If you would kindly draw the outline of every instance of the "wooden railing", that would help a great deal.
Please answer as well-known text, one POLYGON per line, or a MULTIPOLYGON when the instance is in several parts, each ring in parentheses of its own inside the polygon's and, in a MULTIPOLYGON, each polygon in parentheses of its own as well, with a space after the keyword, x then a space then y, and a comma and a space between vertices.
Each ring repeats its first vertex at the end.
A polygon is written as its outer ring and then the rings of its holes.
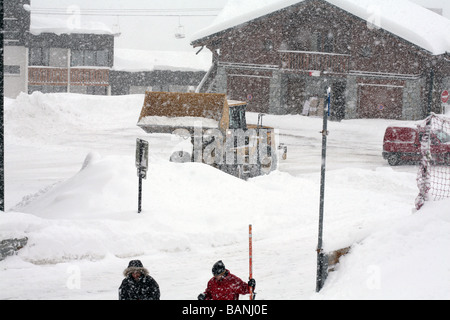
POLYGON ((29 66, 28 69, 28 85, 58 85, 62 86, 67 85, 68 81, 68 69, 64 68, 42 67, 33 67, 29 66))
POLYGON ((65 68, 49 67, 38 67, 30 66, 28 69, 28 85, 42 85, 65 86, 69 85, 69 80, 68 75, 70 69, 70 85, 77 86, 109 86, 109 69, 83 68, 74 67, 69 69, 65 68))
POLYGON ((306 72, 317 71, 329 73, 347 74, 349 70, 350 55, 314 52, 302 51, 280 51, 282 69, 297 71, 304 71, 306 72))
POLYGON ((109 69, 99 69, 77 68, 71 68, 70 71, 70 85, 79 85, 100 86, 109 86, 109 69))

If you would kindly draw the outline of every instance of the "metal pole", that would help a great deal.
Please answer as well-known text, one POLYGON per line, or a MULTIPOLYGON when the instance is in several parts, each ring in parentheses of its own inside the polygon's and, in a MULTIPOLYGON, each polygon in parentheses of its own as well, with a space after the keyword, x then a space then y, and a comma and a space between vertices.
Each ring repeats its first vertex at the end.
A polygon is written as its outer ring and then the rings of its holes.
POLYGON ((141 211, 142 195, 142 179, 146 179, 146 174, 148 167, 148 142, 144 140, 137 138, 136 141, 136 159, 135 163, 136 165, 139 182, 138 191, 138 213, 142 212, 141 211))
POLYGON ((257 129, 257 162, 258 174, 261 175, 261 166, 260 149, 260 145, 261 141, 260 136, 260 128, 262 128, 262 123, 264 114, 260 113, 258 114, 257 129))
POLYGON ((319 292, 323 286, 325 279, 326 275, 325 270, 327 267, 326 255, 323 252, 322 244, 323 242, 323 221, 324 205, 325 183, 326 161, 326 151, 327 137, 328 133, 327 126, 328 117, 330 112, 331 96, 331 88, 328 88, 327 93, 327 106, 326 111, 324 108, 323 117, 322 144, 322 153, 321 174, 320 197, 319 220, 318 240, 317 253, 317 265, 316 288, 316 292, 319 292))
POLYGON ((71 49, 67 49, 67 55, 68 59, 67 66, 67 92, 70 93, 71 91, 71 49))
MULTIPOLYGON (((5 194, 4 181, 5 183, 4 174, 4 111, 3 107, 1 107, 0 114, 0 211, 5 211, 5 194)), ((3 102, 4 98, 2 93, 0 100, 1 105, 3 106, 3 102)))
POLYGON ((142 194, 142 180, 141 176, 139 176, 139 180, 138 195, 138 213, 142 212, 141 211, 142 194))
MULTIPOLYGON (((138 178, 139 182, 138 191, 138 213, 142 212, 141 211, 142 195, 142 177, 141 168, 140 164, 137 170, 138 170, 138 178)), ((139 160, 140 162, 143 156, 143 150, 144 148, 142 143, 139 143, 139 160)))
MULTIPOLYGON (((5 194, 4 181, 5 183, 4 176, 4 107, 3 109, 4 101, 4 79, 3 77, 0 79, 1 83, 1 88, 2 92, 0 100, 1 105, 0 116, 0 211, 5 211, 5 194)), ((0 63, 3 68, 4 61, 3 53, 0 56, 0 63)), ((3 44, 3 32, 0 32, 0 40, 3 44)), ((3 18, 3 12, 4 14, 3 7, 0 10, 1 17, 3 18)), ((3 30, 3 22, 0 22, 3 30)))
MULTIPOLYGON (((252 279, 253 277, 252 251, 252 226, 250 223, 249 228, 249 279, 252 279)), ((254 300, 254 294, 252 288, 250 288, 250 300, 254 300)))
POLYGON ((427 117, 431 115, 432 109, 433 98, 434 80, 434 69, 431 69, 430 76, 429 91, 428 98, 427 113, 427 117))

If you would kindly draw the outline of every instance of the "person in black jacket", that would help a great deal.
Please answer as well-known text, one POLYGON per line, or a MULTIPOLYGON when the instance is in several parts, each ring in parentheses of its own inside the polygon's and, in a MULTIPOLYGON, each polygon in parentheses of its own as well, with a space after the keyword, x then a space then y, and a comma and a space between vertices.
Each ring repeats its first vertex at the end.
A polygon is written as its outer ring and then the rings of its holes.
POLYGON ((160 291, 159 286, 155 280, 150 276, 148 270, 144 268, 142 262, 139 260, 131 260, 128 266, 123 273, 125 277, 121 284, 119 288, 119 300, 160 300, 160 291))

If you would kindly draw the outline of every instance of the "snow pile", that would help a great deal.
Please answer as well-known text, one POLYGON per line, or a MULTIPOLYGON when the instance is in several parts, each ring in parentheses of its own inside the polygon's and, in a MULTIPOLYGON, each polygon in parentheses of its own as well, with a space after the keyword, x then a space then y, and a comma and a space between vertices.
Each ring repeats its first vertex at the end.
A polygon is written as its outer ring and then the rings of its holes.
MULTIPOLYGON (((399 0, 395 1, 385 0, 325 0, 328 2, 366 21, 372 26, 379 27, 392 33, 429 51, 435 55, 443 54, 450 51, 450 39, 448 35, 450 31, 450 20, 407 0, 399 0)), ((199 31, 193 35, 192 40, 197 40, 210 35, 293 5, 304 1, 302 0, 267 0, 263 1, 235 0, 230 0, 218 17, 210 26, 199 31)))
POLYGON ((197 56, 195 51, 150 51, 130 49, 124 49, 116 48, 114 54, 114 65, 113 69, 119 71, 146 71, 161 70, 184 71, 206 71, 211 67, 212 55, 208 50, 201 51, 197 56))
POLYGON ((449 240, 448 234, 450 226, 450 201, 446 200, 439 203, 428 203, 420 212, 403 219, 394 220, 383 228, 377 230, 359 243, 353 245, 350 254, 341 261, 337 272, 330 274, 320 298, 333 299, 439 299, 446 300, 450 298, 448 287, 450 280, 449 266, 450 258, 448 251, 449 240))
POLYGON ((138 125, 141 126, 149 125, 154 126, 171 126, 175 128, 178 127, 192 127, 197 126, 195 127, 210 128, 218 128, 218 121, 212 119, 197 117, 167 117, 151 116, 147 116, 139 120, 138 125))
POLYGON ((36 92, 31 95, 21 94, 14 100, 8 99, 4 107, 5 118, 10 120, 5 122, 5 129, 9 132, 5 136, 6 141, 11 143, 17 140, 40 143, 44 141, 57 143, 64 139, 64 135, 69 135, 81 129, 96 131, 98 127, 107 128, 126 125, 131 126, 136 124, 144 99, 140 96, 117 97, 113 98, 105 96, 95 96, 76 94, 44 94, 36 92), (111 113, 121 113, 124 117, 111 118, 111 113), (94 116, 91 112, 94 104, 96 112, 94 116), (131 120, 133 116, 133 122, 126 123, 127 119, 131 120))
MULTIPOLYGON (((322 291, 315 294, 316 254, 320 172, 321 119, 298 116, 266 116, 263 123, 280 129, 280 141, 288 144, 288 157, 273 174, 243 181, 201 163, 172 163, 167 160, 179 141, 166 134, 147 134, 135 125, 145 96, 104 97, 69 94, 35 94, 5 100, 6 212, 0 214, 0 239, 28 237, 28 244, 15 255, 0 262, 0 299, 116 299, 123 270, 131 259, 140 259, 160 285, 163 299, 193 299, 204 290, 214 261, 222 259, 231 271, 244 279, 248 272, 248 223, 253 225, 253 265, 259 299, 449 299, 450 257, 446 252, 450 244, 450 200, 427 203, 419 213, 413 210, 417 190, 415 166, 391 167, 380 157, 383 131, 392 120, 355 120, 329 123, 324 230, 324 250, 328 251, 351 246, 351 250, 330 275, 322 291), (149 170, 143 184, 143 212, 137 215, 137 180, 134 155, 136 136, 150 142, 149 170), (80 282, 71 283, 74 274, 80 282)), ((257 114, 248 113, 249 122, 257 118, 257 114)))

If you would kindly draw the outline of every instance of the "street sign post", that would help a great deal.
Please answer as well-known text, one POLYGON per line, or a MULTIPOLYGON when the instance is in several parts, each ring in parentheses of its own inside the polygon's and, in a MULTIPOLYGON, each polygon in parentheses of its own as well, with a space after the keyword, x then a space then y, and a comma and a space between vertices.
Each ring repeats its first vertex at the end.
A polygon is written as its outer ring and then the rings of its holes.
POLYGON ((327 90, 327 106, 323 113, 323 129, 321 133, 322 135, 322 151, 321 172, 320 195, 319 218, 319 230, 318 234, 317 257, 316 291, 319 292, 322 288, 324 284, 327 277, 328 267, 328 255, 323 252, 323 226, 324 206, 325 184, 326 162, 326 156, 328 129, 327 125, 328 121, 328 117, 330 116, 331 102, 331 86, 327 90))
POLYGON ((449 92, 448 90, 444 90, 441 95, 441 100, 443 104, 442 109, 442 113, 445 114, 447 113, 450 107, 449 100, 449 92))
POLYGON ((142 179, 146 179, 146 175, 148 167, 148 155, 149 145, 147 141, 137 138, 136 141, 136 157, 135 164, 137 168, 137 173, 139 181, 138 192, 138 213, 142 212, 141 211, 142 195, 142 179))
POLYGON ((449 92, 446 90, 444 90, 441 95, 441 100, 443 103, 447 103, 449 100, 449 92))

